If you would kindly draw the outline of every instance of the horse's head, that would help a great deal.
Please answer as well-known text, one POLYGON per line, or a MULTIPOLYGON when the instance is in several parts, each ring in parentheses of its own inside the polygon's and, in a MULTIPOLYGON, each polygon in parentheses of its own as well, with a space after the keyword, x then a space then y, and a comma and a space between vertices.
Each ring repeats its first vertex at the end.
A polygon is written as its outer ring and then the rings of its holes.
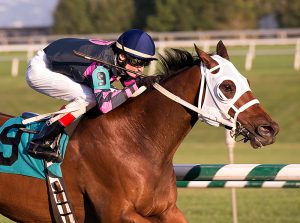
POLYGON ((270 117, 264 110, 252 93, 247 79, 243 76, 240 73, 230 61, 226 48, 221 40, 217 46, 217 54, 212 56, 206 53, 195 46, 196 51, 201 61, 201 69, 202 79, 200 88, 199 101, 198 107, 202 110, 204 115, 199 115, 199 118, 205 122, 212 125, 217 125, 222 124, 231 128, 232 129, 232 133, 235 137, 242 135, 245 141, 249 140, 253 148, 257 148, 274 143, 275 137, 279 130, 279 126, 270 117))

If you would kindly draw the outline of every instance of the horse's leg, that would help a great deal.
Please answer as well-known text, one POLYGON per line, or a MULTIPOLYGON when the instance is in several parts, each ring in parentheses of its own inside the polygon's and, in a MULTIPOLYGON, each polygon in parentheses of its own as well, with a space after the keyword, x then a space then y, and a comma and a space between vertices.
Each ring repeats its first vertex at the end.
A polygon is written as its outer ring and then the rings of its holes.
MULTIPOLYGON (((117 220, 113 222, 126 223, 159 223, 161 222, 158 217, 154 216, 150 217, 145 217, 136 212, 136 210, 132 207, 130 207, 126 210, 122 210, 118 218, 120 218, 117 220)), ((106 222, 105 220, 102 222, 106 222)))
POLYGON ((175 205, 171 208, 170 208, 162 214, 162 221, 160 222, 167 223, 186 223, 188 222, 182 212, 178 209, 176 205, 175 205))
POLYGON ((166 211, 160 216, 143 217, 133 209, 130 210, 123 214, 122 213, 121 222, 124 223, 187 223, 187 221, 183 214, 182 213, 177 207, 173 207, 172 209, 169 209, 166 211))
POLYGON ((123 223, 157 223, 162 222, 156 217, 146 217, 142 216, 133 209, 135 208, 130 208, 130 209, 123 213, 121 216, 120 222, 123 223))
POLYGON ((99 217, 101 220, 101 222, 107 222, 130 223, 187 223, 186 219, 182 213, 176 206, 171 209, 169 209, 162 214, 155 215, 151 216, 143 216, 139 213, 136 210, 133 205, 123 204, 121 206, 121 203, 113 202, 113 204, 118 204, 116 205, 103 207, 101 211, 100 212, 99 210, 99 217), (101 212, 101 217, 100 217, 100 213, 101 212), (127 208, 123 208, 127 206, 127 208))
MULTIPOLYGON (((89 196, 89 199, 94 207, 94 210, 97 217, 98 222, 104 223, 108 222, 113 223, 160 223, 159 219, 156 217, 145 217, 139 214, 131 203, 130 201, 126 201, 126 199, 121 197, 123 195, 114 193, 114 194, 109 193, 107 194, 103 191, 97 190, 98 195, 94 194, 94 197, 89 196)), ((95 222, 96 218, 95 220, 91 222, 95 222)), ((90 221, 85 221, 89 223, 90 221)))

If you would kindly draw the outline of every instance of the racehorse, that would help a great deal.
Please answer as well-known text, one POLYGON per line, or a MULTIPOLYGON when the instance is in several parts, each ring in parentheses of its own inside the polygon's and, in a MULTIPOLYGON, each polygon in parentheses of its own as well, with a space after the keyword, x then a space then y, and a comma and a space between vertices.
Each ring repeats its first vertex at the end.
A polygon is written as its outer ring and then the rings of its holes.
MULTIPOLYGON (((154 89, 149 89, 141 95, 130 99, 121 106, 104 115, 85 114, 70 139, 62 166, 66 187, 77 218, 78 222, 93 222, 152 223, 156 222, 167 223, 183 223, 188 221, 176 205, 177 194, 176 185, 176 179, 173 168, 172 160, 177 148, 199 118, 197 113, 173 101, 154 89)), ((183 50, 169 50, 161 58, 164 76, 159 83, 169 91, 191 104, 197 106, 203 103, 208 96, 209 90, 199 95, 201 84, 205 82, 204 88, 208 88, 211 81, 203 78, 205 69, 210 71, 209 75, 221 77, 222 82, 214 85, 212 90, 223 99, 224 104, 230 105, 227 116, 236 123, 232 126, 226 127, 235 129, 235 134, 242 134, 251 144, 255 148, 268 145, 274 142, 279 129, 278 125, 271 118, 257 101, 252 92, 248 89, 236 98, 237 93, 241 91, 244 85, 240 86, 238 80, 222 78, 222 69, 221 58, 232 67, 226 48, 221 40, 217 45, 216 56, 206 53, 195 46, 198 57, 194 57, 189 53, 183 50), (233 103, 227 102, 237 98, 233 103)), ((0 173, 0 208, 1 214, 17 222, 53 222, 48 201, 46 184, 43 180, 25 176, 4 173, 0 173)), ((11 116, 1 114, 1 124, 11 116)), ((219 104, 215 105, 215 110, 220 110, 219 104)))

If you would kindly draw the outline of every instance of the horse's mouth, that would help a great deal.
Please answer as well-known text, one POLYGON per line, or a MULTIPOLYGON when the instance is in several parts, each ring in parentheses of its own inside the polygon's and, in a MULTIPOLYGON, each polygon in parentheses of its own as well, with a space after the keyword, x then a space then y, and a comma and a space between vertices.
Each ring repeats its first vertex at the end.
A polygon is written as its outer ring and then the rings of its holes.
POLYGON ((275 127, 271 126, 264 126, 262 125, 252 130, 252 128, 248 128, 244 127, 239 124, 234 135, 237 141, 243 141, 245 144, 248 140, 249 141, 251 146, 256 149, 257 148, 261 148, 268 145, 273 144, 275 141, 275 137, 278 132, 278 126, 279 125, 275 124, 275 127))
POLYGON ((258 149, 256 148, 261 148, 269 144, 271 143, 266 144, 268 143, 263 143, 263 140, 262 142, 260 138, 262 138, 257 136, 256 136, 252 134, 250 134, 249 137, 250 144, 253 148, 258 149))

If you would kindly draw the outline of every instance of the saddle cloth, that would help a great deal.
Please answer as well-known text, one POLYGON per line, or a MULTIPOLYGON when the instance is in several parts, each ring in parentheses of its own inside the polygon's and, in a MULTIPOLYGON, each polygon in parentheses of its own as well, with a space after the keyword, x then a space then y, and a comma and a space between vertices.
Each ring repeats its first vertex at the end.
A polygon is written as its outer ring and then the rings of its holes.
MULTIPOLYGON (((23 175, 42 179, 46 180, 46 172, 43 160, 32 157, 28 155, 26 149, 28 142, 30 142, 36 132, 37 133, 45 124, 46 120, 41 120, 41 121, 28 124, 24 125, 22 123, 23 118, 21 116, 12 118, 6 121, 0 129, 0 172, 10 173, 23 175)), ((61 156, 64 157, 65 152, 67 144, 69 140, 69 137, 66 133, 62 134, 59 144, 61 156)), ((61 167, 61 163, 54 163, 48 167, 48 171, 50 171, 54 176, 58 177, 62 177, 61 167)))

